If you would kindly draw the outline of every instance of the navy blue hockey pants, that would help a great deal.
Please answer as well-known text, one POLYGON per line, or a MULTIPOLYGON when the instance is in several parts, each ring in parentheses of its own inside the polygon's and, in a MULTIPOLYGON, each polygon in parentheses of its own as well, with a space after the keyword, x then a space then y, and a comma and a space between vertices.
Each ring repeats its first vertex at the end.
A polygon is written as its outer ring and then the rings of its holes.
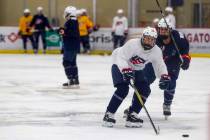
POLYGON ((119 44, 120 47, 123 46, 126 40, 126 37, 124 36, 114 35, 113 38, 114 48, 115 50, 118 46, 119 44))
POLYGON ((72 51, 72 54, 71 51, 69 52, 64 51, 64 56, 63 62, 64 70, 66 75, 69 80, 72 79, 78 79, 78 69, 76 61, 77 55, 77 51, 72 51), (67 54, 71 56, 67 57, 65 55, 67 55, 67 54))
MULTIPOLYGON (((116 89, 108 105, 107 110, 108 112, 115 113, 120 105, 124 99, 128 94, 129 90, 129 83, 123 80, 123 77, 117 65, 113 64, 115 65, 112 65, 112 70, 111 68, 113 83, 114 87, 116 87, 116 89)), ((146 80, 143 71, 135 71, 135 83, 134 83, 137 89, 140 93, 144 103, 145 103, 147 99, 150 94, 151 90, 150 89, 149 83, 146 80)), ((130 111, 132 112, 133 111, 137 113, 139 113, 142 107, 135 93, 133 96, 132 103, 130 107, 130 111)))
POLYGON ((36 31, 38 32, 34 32, 35 43, 36 45, 35 44, 35 49, 37 49, 38 51, 39 47, 39 38, 41 35, 41 39, 43 44, 43 49, 46 50, 47 46, 46 47, 46 42, 45 38, 46 36, 46 32, 44 31, 36 31))

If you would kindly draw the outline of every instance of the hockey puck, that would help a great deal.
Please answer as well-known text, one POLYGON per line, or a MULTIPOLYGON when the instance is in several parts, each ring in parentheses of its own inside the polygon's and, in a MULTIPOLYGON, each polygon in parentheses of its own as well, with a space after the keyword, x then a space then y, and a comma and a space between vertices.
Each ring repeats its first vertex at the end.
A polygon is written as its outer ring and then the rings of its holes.
POLYGON ((183 134, 182 137, 189 137, 189 134, 183 134))

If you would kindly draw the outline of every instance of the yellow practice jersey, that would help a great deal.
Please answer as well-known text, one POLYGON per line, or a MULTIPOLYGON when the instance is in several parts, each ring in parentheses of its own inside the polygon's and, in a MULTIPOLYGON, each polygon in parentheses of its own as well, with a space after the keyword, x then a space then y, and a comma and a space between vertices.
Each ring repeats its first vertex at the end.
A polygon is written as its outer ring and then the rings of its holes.
POLYGON ((78 18, 79 26, 80 36, 84 36, 88 35, 88 30, 92 28, 93 28, 93 22, 88 18, 90 17, 85 16, 81 16, 79 17, 78 18))
POLYGON ((31 15, 27 17, 24 16, 20 18, 19 25, 19 31, 21 31, 21 34, 24 35, 31 35, 32 34, 30 24, 32 20, 33 17, 31 15))

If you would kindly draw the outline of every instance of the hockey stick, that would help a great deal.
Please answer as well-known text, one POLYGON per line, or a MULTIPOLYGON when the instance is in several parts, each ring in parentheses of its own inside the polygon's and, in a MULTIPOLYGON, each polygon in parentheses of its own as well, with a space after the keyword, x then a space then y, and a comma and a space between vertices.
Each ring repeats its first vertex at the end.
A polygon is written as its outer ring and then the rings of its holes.
POLYGON ((154 130, 157 136, 160 132, 159 125, 157 130, 157 128, 156 128, 153 122, 151 117, 150 116, 146 107, 145 106, 140 93, 137 89, 134 84, 134 80, 132 79, 130 80, 133 81, 129 83, 132 88, 134 89, 134 93, 135 93, 141 105, 144 109, 147 115, 154 130))
POLYGON ((156 0, 156 2, 160 10, 160 12, 162 16, 162 17, 164 20, 166 24, 167 28, 169 31, 170 36, 175 46, 175 48, 179 56, 181 63, 180 65, 184 64, 183 63, 183 58, 181 56, 180 52, 178 48, 178 46, 171 32, 171 28, 170 30, 168 23, 166 21, 165 16, 160 5, 158 0, 156 0))

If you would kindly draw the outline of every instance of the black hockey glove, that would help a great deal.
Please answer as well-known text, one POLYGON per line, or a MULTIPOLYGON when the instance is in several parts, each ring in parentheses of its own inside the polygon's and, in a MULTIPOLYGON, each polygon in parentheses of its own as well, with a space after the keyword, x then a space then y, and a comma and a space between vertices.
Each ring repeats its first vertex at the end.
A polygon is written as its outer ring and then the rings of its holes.
POLYGON ((30 32, 30 28, 26 28, 26 32, 29 33, 30 32))
POLYGON ((159 88, 163 90, 167 89, 169 85, 170 81, 170 76, 169 75, 163 74, 160 79, 159 84, 159 88))
POLYGON ((63 27, 60 27, 57 31, 59 35, 64 35, 65 34, 64 29, 63 27))
POLYGON ((187 70, 188 69, 190 64, 191 58, 189 55, 182 55, 183 62, 181 66, 181 67, 183 70, 187 70))
POLYGON ((111 33, 112 37, 114 37, 115 33, 113 30, 111 33))
POLYGON ((93 31, 93 29, 91 28, 88 29, 88 34, 91 34, 93 31))
POLYGON ((132 69, 130 68, 125 68, 123 69, 122 70, 123 80, 127 82, 131 81, 130 80, 130 79, 134 79, 134 74, 132 69))
POLYGON ((18 31, 18 36, 21 36, 22 35, 22 31, 18 31))
POLYGON ((99 23, 98 25, 97 23, 95 26, 94 24, 93 31, 98 31, 100 27, 99 23))
POLYGON ((124 37, 127 38, 128 34, 128 32, 124 32, 124 37))

